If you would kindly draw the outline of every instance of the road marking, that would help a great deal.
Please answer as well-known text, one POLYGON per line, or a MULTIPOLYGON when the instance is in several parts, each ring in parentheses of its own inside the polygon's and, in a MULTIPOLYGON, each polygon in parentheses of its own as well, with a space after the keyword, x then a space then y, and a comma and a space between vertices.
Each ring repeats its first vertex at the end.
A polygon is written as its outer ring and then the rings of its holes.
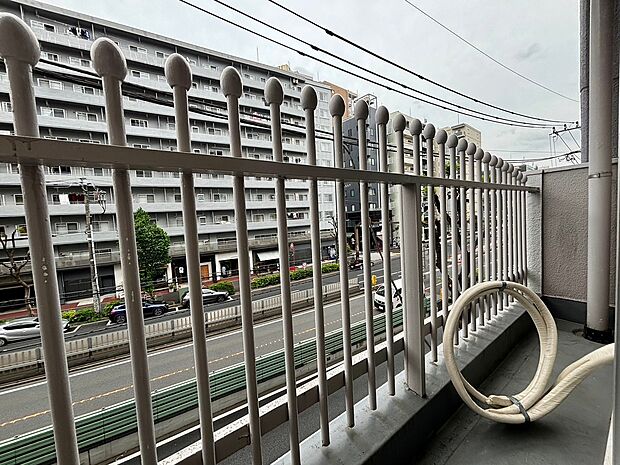
MULTIPOLYGON (((80 405, 129 390, 133 388, 133 383, 116 389, 95 395, 72 403, 73 406, 80 405)), ((50 413, 49 409, 41 411, 1 423, 0 428, 6 426, 11 425, 50 413)), ((194 366, 181 369, 152 378, 150 382, 159 381, 183 373, 193 370, 194 366)), ((239 351, 216 359, 210 360, 209 363, 217 363, 238 356, 243 355, 244 351, 239 351)), ((283 341, 283 337, 255 347, 258 349, 279 342, 283 341)), ((310 328, 296 333, 293 336, 298 336, 315 330, 310 328)), ((326 323, 326 326, 339 323, 342 320, 339 319, 326 323)), ((363 310, 350 315, 353 317, 365 313, 363 310)), ((363 295, 354 298, 353 300, 363 297, 363 295)), ((333 306, 340 303, 338 303, 323 307, 333 306)), ((30 386, 40 385, 40 383, 30 386)), ((277 322, 280 320, 273 320, 277 322)), ((306 315, 308 312, 304 312, 306 315)))

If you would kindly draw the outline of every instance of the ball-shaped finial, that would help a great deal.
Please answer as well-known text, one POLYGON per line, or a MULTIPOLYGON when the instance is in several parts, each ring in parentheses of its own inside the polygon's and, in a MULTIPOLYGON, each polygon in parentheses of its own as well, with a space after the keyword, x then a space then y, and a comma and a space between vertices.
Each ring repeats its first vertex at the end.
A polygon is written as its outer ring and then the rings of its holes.
POLYGON ((512 163, 508 163, 507 172, 511 174, 513 172, 515 168, 513 164, 512 163))
POLYGON ((483 163, 489 163, 491 159, 491 154, 487 151, 485 151, 482 160, 483 163))
POLYGON ((100 38, 95 41, 91 47, 91 56, 93 67, 99 76, 115 78, 121 82, 126 77, 127 71, 126 61, 119 46, 111 40, 107 38, 100 38))
POLYGON ((422 132, 422 124, 420 120, 416 118, 415 118, 413 119, 412 119, 409 125, 409 129, 410 133, 414 136, 420 135, 422 132))
POLYGON ((394 131, 400 132, 404 131, 404 130, 406 126, 406 118, 401 113, 397 113, 394 118, 393 121, 393 125, 394 131))
POLYGON ((519 171, 518 172, 516 178, 519 181, 521 181, 524 175, 523 172, 519 171))
POLYGON ((498 161, 498 157, 494 155, 491 155, 491 160, 490 158, 489 164, 491 167, 495 167, 497 165, 498 161))
POLYGON ((317 106, 318 102, 317 94, 315 89, 310 85, 305 85, 302 90, 301 95, 301 102, 303 110, 315 110, 317 106))
POLYGON ((464 138, 460 138, 458 141, 457 147, 457 151, 459 152, 463 152, 467 150, 468 144, 467 140, 464 138))
POLYGON ((477 147, 475 143, 471 142, 469 143, 468 143, 466 151, 467 155, 474 155, 477 150, 477 147))
POLYGON ((386 125, 389 119, 389 113, 386 107, 382 105, 377 110, 375 116, 376 121, 378 125, 386 125))
POLYGON ((368 103, 364 100, 363 99, 357 101, 354 108, 354 115, 357 121, 358 120, 365 120, 368 118, 369 110, 368 103))
POLYGON ((442 129, 438 130, 435 136, 435 141, 439 144, 445 144, 447 140, 448 137, 446 131, 442 129))
POLYGON ((524 172, 521 180, 521 181, 524 186, 527 183, 528 175, 525 173, 524 172))
POLYGON ((503 159, 499 157, 498 156, 497 167, 497 168, 502 169, 503 172, 503 167, 505 163, 503 159))
POLYGON ((192 83, 192 73, 188 62, 183 56, 177 53, 172 54, 166 59, 164 69, 166 79, 169 85, 173 88, 178 86, 186 90, 190 90, 192 83))
POLYGON ((329 104, 329 111, 332 116, 343 116, 345 112, 345 104, 342 96, 338 94, 334 94, 331 98, 329 104))
POLYGON ((474 159, 477 161, 482 160, 484 156, 484 152, 481 148, 477 148, 474 154, 474 159))
POLYGON ((436 133, 436 130, 433 124, 429 123, 425 125, 423 132, 423 136, 425 140, 433 139, 436 133))
POLYGON ((220 77, 220 81, 222 92, 225 97, 232 96, 239 98, 243 93, 243 89, 241 77, 238 71, 232 66, 227 66, 222 72, 220 77))
POLYGON ((503 172, 507 172, 509 168, 510 163, 508 161, 504 160, 503 159, 503 164, 501 166, 501 171, 503 172))
POLYGON ((27 63, 34 67, 38 63, 40 56, 40 48, 39 43, 35 35, 25 22, 15 15, 8 13, 0 13, 0 56, 27 63))
POLYGON ((273 103, 279 105, 283 102, 284 94, 283 88, 278 78, 272 77, 267 80, 265 87, 264 94, 267 104, 271 104, 273 103))
POLYGON ((457 147, 458 143, 458 138, 456 135, 452 134, 447 138, 446 146, 449 148, 452 148, 457 147))

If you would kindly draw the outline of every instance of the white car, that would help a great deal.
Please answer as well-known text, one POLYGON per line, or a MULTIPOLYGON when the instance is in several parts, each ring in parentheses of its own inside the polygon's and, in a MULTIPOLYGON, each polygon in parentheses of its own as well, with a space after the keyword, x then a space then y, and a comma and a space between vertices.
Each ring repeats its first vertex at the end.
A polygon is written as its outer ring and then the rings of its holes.
MULTIPOLYGON (((28 317, 13 320, 0 324, 0 347, 5 345, 10 342, 40 337, 40 325, 37 317, 28 317)), ((69 330, 69 321, 62 319, 62 327, 65 332, 69 330)))
MULTIPOLYGON (((402 294, 402 279, 397 279, 392 282, 391 286, 392 294, 392 305, 394 309, 401 304, 402 294)), ((374 302, 374 307, 379 311, 385 311, 385 286, 380 284, 375 291, 373 300, 374 302)))
MULTIPOLYGON (((222 302, 229 300, 229 296, 228 292, 224 291, 217 291, 203 287, 202 292, 203 305, 211 303, 222 302)), ((190 298, 189 293, 190 292, 186 291, 182 298, 182 304, 183 308, 189 308, 190 302, 190 298)))

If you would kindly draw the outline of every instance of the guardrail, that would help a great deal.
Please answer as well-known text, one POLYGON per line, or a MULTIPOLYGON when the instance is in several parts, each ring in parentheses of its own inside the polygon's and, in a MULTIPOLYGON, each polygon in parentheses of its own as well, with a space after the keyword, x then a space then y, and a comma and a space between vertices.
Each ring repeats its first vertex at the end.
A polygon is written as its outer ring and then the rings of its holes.
MULTIPOLYGON (((128 350, 129 336, 127 328, 120 330, 91 336, 81 339, 65 341, 65 349, 69 365, 73 366, 102 358, 107 354, 121 352, 128 350)), ((34 348, 17 352, 11 352, 0 355, 0 381, 6 382, 22 376, 45 372, 41 348, 34 348)), ((149 345, 191 336, 191 316, 178 318, 145 325, 145 333, 149 345)), ((205 312, 205 322, 208 329, 222 329, 228 324, 235 324, 241 320, 241 306, 236 306, 205 312)), ((281 294, 252 302, 253 315, 271 316, 281 310, 281 294)), ((306 307, 313 302, 313 288, 291 292, 292 302, 296 309, 306 307)), ((340 297, 340 283, 332 283, 323 286, 323 295, 326 299, 340 297)), ((358 287, 358 278, 351 278, 349 282, 349 288, 358 287)))
MULTIPOLYGON (((79 449, 81 453, 102 444, 131 433, 137 430, 134 399, 75 418, 79 449)), ((55 462, 56 458, 52 427, 48 426, 39 430, 0 442, 0 463, 8 465, 43 465, 55 462)), ((160 422, 198 407, 197 389, 195 378, 157 391, 153 393, 153 411, 156 422, 160 422)), ((223 369, 212 372, 209 377, 213 401, 246 389, 244 364, 240 363, 223 369)), ((260 383, 285 374, 284 348, 259 357, 256 362, 258 383, 260 383)), ((316 361, 316 342, 314 338, 297 343, 294 348, 295 369, 316 361)), ((342 328, 325 334, 325 349, 327 355, 334 355, 343 350, 342 328)), ((351 341, 353 345, 364 342, 366 337, 366 325, 363 320, 351 326, 351 341)), ((385 315, 376 315, 373 323, 375 336, 385 333, 385 315)), ((402 325, 402 310, 399 306, 394 312, 394 326, 402 325)))

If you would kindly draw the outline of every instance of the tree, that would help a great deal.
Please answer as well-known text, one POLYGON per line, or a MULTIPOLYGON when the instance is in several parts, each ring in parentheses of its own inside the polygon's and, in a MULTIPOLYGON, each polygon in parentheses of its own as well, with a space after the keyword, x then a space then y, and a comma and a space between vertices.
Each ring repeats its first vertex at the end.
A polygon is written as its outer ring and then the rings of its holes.
POLYGON ((150 215, 140 207, 134 215, 136 241, 141 281, 148 293, 152 294, 154 289, 154 281, 171 260, 169 252, 170 243, 170 239, 167 233, 160 227, 152 221, 150 215))
POLYGON ((7 270, 9 274, 24 290, 24 302, 28 311, 28 316, 33 316, 33 309, 31 299, 31 284, 26 282, 22 276, 22 272, 26 266, 30 261, 30 250, 26 251, 25 255, 21 256, 17 255, 16 242, 16 236, 18 232, 24 232, 17 229, 14 229, 10 237, 0 233, 0 242, 4 259, 0 264, 7 270))

